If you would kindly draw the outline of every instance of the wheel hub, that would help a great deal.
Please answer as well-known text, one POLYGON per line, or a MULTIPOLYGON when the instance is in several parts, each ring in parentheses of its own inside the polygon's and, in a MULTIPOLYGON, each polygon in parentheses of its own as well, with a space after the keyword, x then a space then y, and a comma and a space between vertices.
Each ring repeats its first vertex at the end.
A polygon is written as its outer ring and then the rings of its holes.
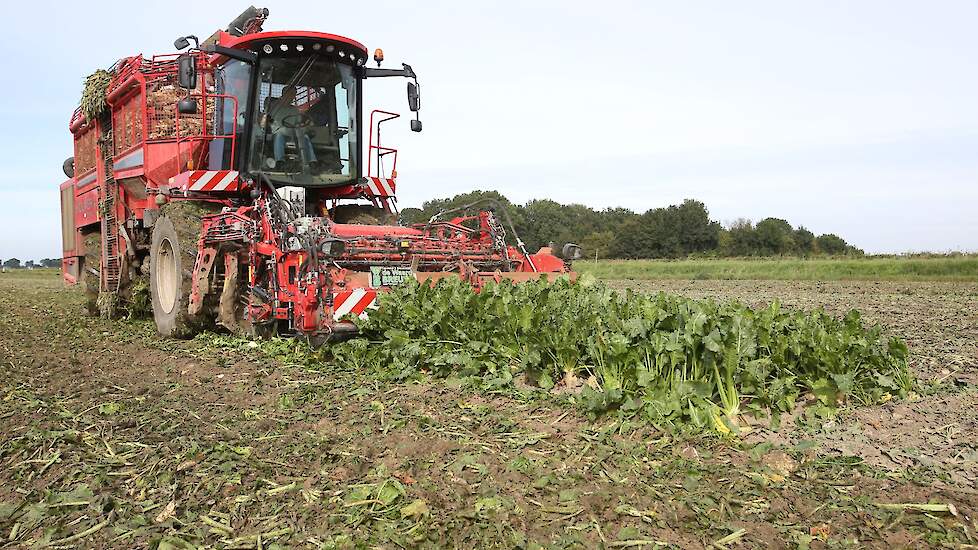
POLYGON ((178 282, 177 279, 177 256, 169 239, 165 239, 161 241, 157 257, 158 265, 156 271, 156 286, 160 304, 165 313, 171 313, 176 305, 177 289, 178 282))

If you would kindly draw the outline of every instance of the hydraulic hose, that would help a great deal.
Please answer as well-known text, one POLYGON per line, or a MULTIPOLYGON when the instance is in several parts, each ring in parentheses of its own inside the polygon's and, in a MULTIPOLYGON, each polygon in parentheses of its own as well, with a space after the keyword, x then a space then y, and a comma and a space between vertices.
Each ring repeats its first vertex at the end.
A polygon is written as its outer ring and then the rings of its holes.
POLYGON ((512 233, 518 248, 531 268, 534 273, 538 272, 526 248, 525 244, 519 236, 508 212, 504 205, 495 199, 485 198, 473 202, 456 208, 447 209, 437 213, 430 218, 425 227, 426 231, 436 219, 443 215, 455 212, 467 210, 481 204, 489 204, 499 210, 502 214, 512 233))

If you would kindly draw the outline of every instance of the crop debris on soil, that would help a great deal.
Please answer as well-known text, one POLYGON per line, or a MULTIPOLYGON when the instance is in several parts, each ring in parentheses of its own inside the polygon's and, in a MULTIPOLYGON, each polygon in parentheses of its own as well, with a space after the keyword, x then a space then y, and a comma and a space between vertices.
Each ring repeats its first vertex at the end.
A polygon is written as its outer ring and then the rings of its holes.
POLYGON ((462 281, 447 278, 434 285, 407 283, 380 297, 380 308, 359 324, 363 337, 332 348, 336 360, 392 372, 398 378, 422 372, 443 376, 482 376, 489 386, 509 385, 519 376, 544 389, 576 395, 579 402, 595 415, 611 410, 639 415, 658 427, 712 429, 723 433, 740 432, 746 415, 772 417, 791 412, 803 394, 812 396, 824 407, 834 407, 843 402, 879 403, 897 396, 906 397, 913 387, 905 343, 896 337, 884 337, 881 326, 866 326, 855 309, 839 319, 820 309, 808 312, 783 308, 777 302, 756 310, 736 301, 720 303, 665 294, 618 293, 587 277, 575 284, 568 281, 489 284, 478 293, 462 281))
MULTIPOLYGON (((665 419, 628 403, 641 403, 647 388, 623 375, 621 402, 601 413, 588 408, 607 392, 589 349, 569 378, 545 345, 529 343, 540 334, 522 330, 497 341, 541 348, 541 359, 533 365, 503 359, 469 341, 492 343, 493 328, 478 323, 471 339, 449 332, 451 307, 438 318, 446 336, 433 333, 421 341, 426 359, 397 365, 372 363, 391 343, 365 321, 366 338, 315 350, 295 339, 253 341, 206 332, 189 341, 160 339, 150 319, 111 320, 76 315, 85 302, 82 293, 63 288, 56 273, 0 274, 0 548, 966 548, 978 544, 978 289, 971 284, 660 282, 656 286, 697 300, 662 299, 677 311, 702 313, 726 343, 722 313, 743 299, 756 318, 738 321, 756 331, 762 317, 811 327, 819 319, 831 343, 842 329, 865 354, 855 372, 878 370, 875 385, 855 373, 850 392, 831 375, 843 372, 844 359, 822 372, 799 370, 788 395, 796 395, 794 412, 782 414, 781 425, 722 421, 737 437, 715 437, 719 428, 710 416, 701 428, 681 414, 665 419), (890 349, 890 336, 908 342, 912 390, 904 399, 899 358, 890 349), (463 368, 430 359, 453 350, 474 361, 463 368), (866 361, 887 358, 895 369, 891 375, 866 361), (821 378, 837 385, 819 394, 813 382, 821 378), (793 307, 767 313, 778 296, 793 307), (856 306, 865 315, 863 324, 845 314, 856 306), (875 322, 886 322, 886 331, 875 334, 875 322)), ((458 288, 402 289, 378 316, 447 293, 458 305, 486 307, 509 291, 475 297, 453 294, 458 288)), ((582 311, 557 304, 579 295, 597 300, 606 290, 599 286, 528 288, 521 292, 553 293, 549 312, 582 311)), ((767 406, 735 371, 733 379, 743 418, 767 406)), ((654 311, 659 296, 618 295, 602 307, 654 311)), ((706 410, 724 412, 715 379, 722 365, 700 385, 706 410)), ((595 328, 593 316, 588 335, 629 334, 621 330, 628 318, 595 328)), ((458 326, 474 326, 456 314, 458 326)))

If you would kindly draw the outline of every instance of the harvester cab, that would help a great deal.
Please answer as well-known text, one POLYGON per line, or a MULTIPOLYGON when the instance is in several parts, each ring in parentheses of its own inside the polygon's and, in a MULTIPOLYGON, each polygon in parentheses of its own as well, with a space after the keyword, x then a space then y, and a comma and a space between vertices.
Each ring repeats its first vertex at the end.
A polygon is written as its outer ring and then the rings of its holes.
MULTIPOLYGON (((236 169, 243 174, 268 179, 275 187, 292 186, 315 188, 350 186, 362 180, 363 148, 362 84, 366 78, 404 77, 412 79, 408 86, 408 107, 416 113, 421 109, 417 75, 409 65, 403 63, 401 69, 366 68, 367 50, 362 44, 341 36, 310 32, 255 32, 236 35, 220 32, 200 46, 189 50, 180 57, 180 85, 188 90, 188 99, 196 95, 198 58, 211 68, 205 79, 215 106, 216 123, 224 135, 234 135, 233 139, 217 139, 210 142, 209 160, 211 169, 236 169)), ((194 36, 177 38, 175 46, 188 48, 194 36)), ((182 112, 189 115, 197 114, 196 101, 184 101, 189 108, 182 112)), ((412 130, 421 131, 420 119, 412 120, 412 130)), ((383 60, 383 54, 378 50, 374 59, 383 60)), ((384 154, 372 147, 368 154, 384 154)), ((329 195, 343 195, 335 191, 329 195)))
POLYGON ((75 142, 74 170, 62 187, 66 282, 86 282, 92 310, 125 302, 140 279, 147 278, 156 326, 163 335, 186 335, 215 323, 233 331, 305 335, 318 338, 356 330, 349 317, 366 315, 377 304, 377 294, 410 278, 424 282, 459 276, 478 288, 488 280, 522 280, 570 276, 568 249, 562 259, 547 247, 531 254, 500 209, 461 212, 407 228, 396 223, 397 150, 380 142, 380 126, 401 115, 376 109, 364 116, 362 87, 367 79, 406 77, 411 130, 420 131, 420 84, 411 65, 382 69, 383 51, 373 52, 377 67, 368 67, 368 50, 359 42, 342 36, 312 31, 261 31, 268 11, 250 8, 228 26, 200 43, 193 35, 176 39, 177 54, 126 57, 111 69, 102 89, 104 107, 76 110, 70 126, 75 142))

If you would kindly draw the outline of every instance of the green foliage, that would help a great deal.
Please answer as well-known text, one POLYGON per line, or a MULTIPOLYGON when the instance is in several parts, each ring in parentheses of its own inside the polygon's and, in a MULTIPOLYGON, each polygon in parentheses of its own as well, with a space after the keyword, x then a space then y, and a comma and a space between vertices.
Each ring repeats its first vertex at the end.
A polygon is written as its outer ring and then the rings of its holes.
POLYGON ((815 235, 804 226, 800 226, 794 231, 792 236, 796 251, 800 256, 807 256, 815 252, 814 244, 815 240, 815 235))
POLYGON ((106 99, 107 89, 113 75, 107 70, 98 69, 85 79, 80 105, 82 113, 90 120, 96 119, 107 107, 106 99))
POLYGON ((709 219, 709 213, 702 202, 687 199, 680 205, 654 209, 623 225, 613 248, 613 257, 628 258, 674 258, 716 249, 721 228, 719 223, 709 219))
POLYGON ((909 392, 912 382, 907 365, 905 343, 896 339, 885 340, 879 327, 864 327, 857 310, 837 319, 820 310, 805 312, 784 309, 778 304, 756 311, 738 302, 697 301, 662 293, 651 296, 628 292, 621 295, 586 277, 577 284, 569 281, 490 284, 476 294, 466 283, 448 278, 435 285, 406 284, 381 296, 381 308, 359 324, 364 337, 333 347, 334 357, 343 363, 372 367, 400 380, 424 371, 437 376, 479 376, 488 389, 509 386, 518 375, 545 389, 560 385, 579 392, 578 402, 596 414, 613 409, 642 416, 658 426, 736 432, 741 412, 765 414, 791 411, 802 392, 809 392, 830 408, 845 400, 875 402, 909 392))
POLYGON ((719 240, 724 244, 719 253, 724 256, 746 256, 750 255, 759 249, 759 239, 753 225, 750 220, 742 219, 738 219, 732 223, 725 233, 724 237, 719 240))
POLYGON ((766 218, 756 224, 757 239, 759 250, 759 254, 764 256, 791 254, 796 252, 793 236, 794 231, 791 225, 787 221, 776 218, 766 218))
POLYGON ((576 242, 585 251, 588 258, 604 259, 609 258, 615 245, 616 237, 615 232, 608 230, 606 231, 597 231, 587 234, 576 242))
POLYGON ((834 255, 843 254, 847 252, 848 245, 842 238, 834 234, 827 234, 819 236, 815 240, 817 250, 825 254, 834 255))
POLYGON ((123 306, 126 312, 126 317, 131 319, 140 318, 148 318, 152 313, 152 305, 148 279, 145 277, 137 277, 132 283, 128 291, 128 298, 123 306))

